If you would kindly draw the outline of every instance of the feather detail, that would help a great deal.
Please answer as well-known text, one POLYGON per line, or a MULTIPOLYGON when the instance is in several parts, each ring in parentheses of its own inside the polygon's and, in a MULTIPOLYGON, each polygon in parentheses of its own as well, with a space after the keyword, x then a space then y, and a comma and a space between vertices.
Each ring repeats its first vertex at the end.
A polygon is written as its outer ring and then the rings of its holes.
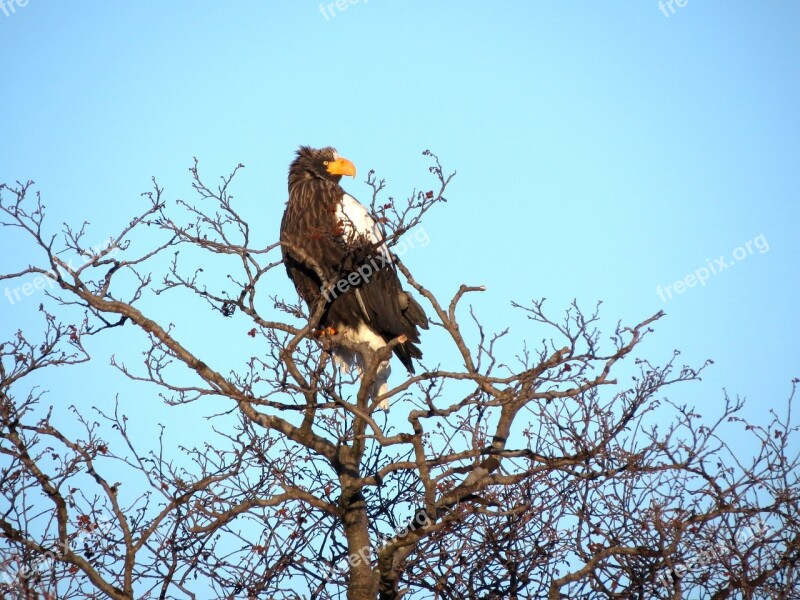
MULTIPOLYGON (((306 304, 313 310, 324 295, 325 308, 317 327, 331 327, 346 334, 344 340, 374 352, 384 347, 392 340, 405 335, 405 341, 394 346, 394 352, 409 372, 414 373, 413 358, 421 359, 419 329, 427 329, 428 322, 422 307, 402 288, 393 259, 379 226, 367 209, 339 186, 341 176, 329 173, 325 168, 339 156, 333 148, 316 149, 301 147, 289 171, 289 198, 281 224, 281 248, 287 273, 306 304)), ((334 354, 335 362, 343 369, 357 368, 361 374, 368 359, 342 345, 334 354)), ((372 392, 373 398, 388 391, 389 360, 381 364, 372 392)))

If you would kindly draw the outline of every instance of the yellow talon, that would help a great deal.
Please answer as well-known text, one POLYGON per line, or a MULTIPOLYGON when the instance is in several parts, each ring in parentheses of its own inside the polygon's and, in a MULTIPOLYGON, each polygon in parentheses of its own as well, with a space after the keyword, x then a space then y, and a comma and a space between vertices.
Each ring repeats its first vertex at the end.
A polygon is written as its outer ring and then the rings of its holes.
POLYGON ((332 327, 325 327, 320 329, 315 330, 315 335, 318 337, 329 336, 333 336, 338 333, 336 329, 332 327))

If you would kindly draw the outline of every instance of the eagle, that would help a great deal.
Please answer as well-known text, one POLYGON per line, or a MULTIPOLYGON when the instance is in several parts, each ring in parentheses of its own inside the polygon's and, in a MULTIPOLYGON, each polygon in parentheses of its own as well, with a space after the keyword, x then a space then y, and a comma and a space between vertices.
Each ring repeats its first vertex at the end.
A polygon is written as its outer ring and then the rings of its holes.
MULTIPOLYGON (((414 373, 413 359, 421 359, 419 329, 428 329, 427 317, 420 304, 402 288, 392 255, 387 247, 382 231, 367 209, 340 186, 342 176, 356 176, 356 168, 350 160, 341 157, 333 147, 317 149, 301 145, 289 168, 288 181, 289 196, 281 223, 280 236, 283 260, 289 277, 312 314, 324 301, 324 308, 316 329, 318 335, 338 335, 343 342, 332 351, 334 361, 345 373, 354 370, 361 376, 372 353, 383 348, 392 340, 397 341, 392 350, 410 373, 414 373)), ((388 392, 389 359, 380 364, 370 395, 375 398, 388 392)), ((388 411, 388 399, 383 399, 378 407, 388 411)))

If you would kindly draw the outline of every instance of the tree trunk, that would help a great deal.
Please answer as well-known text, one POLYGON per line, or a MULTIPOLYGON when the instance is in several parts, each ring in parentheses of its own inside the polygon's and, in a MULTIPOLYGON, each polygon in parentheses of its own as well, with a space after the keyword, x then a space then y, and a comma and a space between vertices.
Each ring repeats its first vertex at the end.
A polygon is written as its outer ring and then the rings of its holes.
POLYGON ((343 447, 340 453, 341 463, 340 480, 342 492, 340 504, 344 532, 347 542, 349 571, 350 575, 347 596, 348 600, 375 600, 377 596, 377 577, 371 566, 372 549, 369 534, 369 525, 366 502, 361 490, 362 483, 358 474, 357 451, 343 447))

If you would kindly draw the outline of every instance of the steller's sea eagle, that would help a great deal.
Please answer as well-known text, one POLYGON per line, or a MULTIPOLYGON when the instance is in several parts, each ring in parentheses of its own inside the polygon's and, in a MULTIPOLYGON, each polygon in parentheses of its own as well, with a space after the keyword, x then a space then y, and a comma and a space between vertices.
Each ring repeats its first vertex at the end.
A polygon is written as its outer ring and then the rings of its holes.
MULTIPOLYGON (((402 288, 390 253, 380 229, 365 207, 338 185, 343 175, 355 177, 356 167, 330 147, 319 149, 301 146, 290 166, 288 180, 289 196, 280 231, 283 258, 289 277, 312 313, 323 296, 325 307, 317 330, 329 334, 338 334, 353 345, 366 344, 372 353, 385 346, 389 341, 400 338, 393 351, 411 374, 414 370, 412 359, 421 357, 418 328, 428 329, 427 318, 421 306, 402 288)), ((367 362, 364 354, 341 345, 333 351, 334 361, 347 372, 353 367, 361 374, 367 362)), ((389 359, 380 364, 371 396, 376 397, 388 391, 389 359)), ((388 400, 384 399, 378 407, 388 410, 388 400)))

